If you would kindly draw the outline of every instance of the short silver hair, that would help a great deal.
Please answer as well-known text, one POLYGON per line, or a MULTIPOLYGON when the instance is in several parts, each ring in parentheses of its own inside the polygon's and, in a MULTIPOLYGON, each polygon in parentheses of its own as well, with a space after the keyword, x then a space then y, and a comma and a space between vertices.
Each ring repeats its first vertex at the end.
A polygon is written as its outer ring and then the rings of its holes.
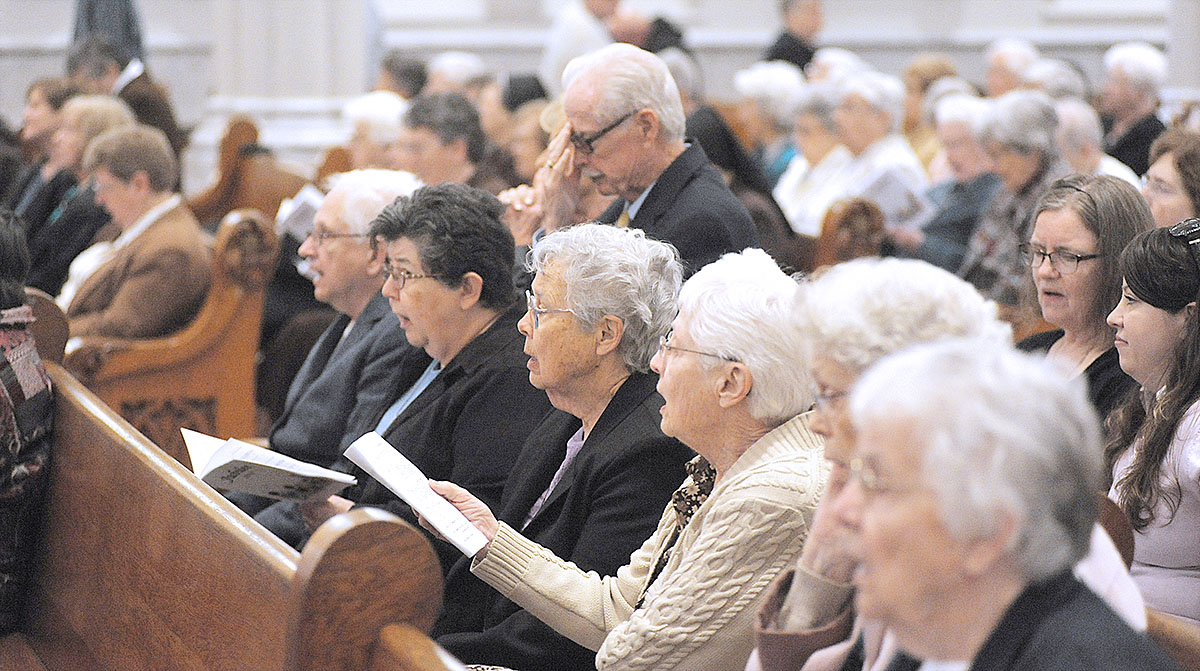
POLYGON ((1067 98, 1056 103, 1055 107, 1059 122, 1059 136, 1064 148, 1077 151, 1092 147, 1103 148, 1103 134, 1099 117, 1094 108, 1082 100, 1075 98, 1067 98))
POLYGON ((898 421, 906 423, 925 448, 921 459, 924 482, 937 494, 942 521, 952 536, 965 541, 996 537, 1007 518, 1015 522, 1015 533, 1004 551, 1027 582, 1045 579, 1076 564, 1086 553, 1097 516, 1096 495, 1103 485, 1102 446, 1099 420, 1080 377, 1068 378, 1042 357, 1023 354, 1009 348, 962 340, 915 347, 879 363, 864 375, 851 393, 849 408, 855 429, 898 421))
POLYGON ((811 115, 817 118, 826 129, 831 132, 836 131, 836 124, 833 116, 838 103, 838 91, 833 85, 822 82, 806 85, 797 103, 794 115, 796 119, 804 115, 811 115))
POLYGON ((960 96, 978 98, 977 88, 965 79, 956 75, 947 75, 939 78, 930 84, 925 93, 922 105, 922 116, 926 123, 933 125, 936 121, 936 109, 941 100, 953 96, 960 96))
POLYGON ((366 125, 368 138, 374 143, 385 146, 396 142, 399 138, 401 127, 401 119, 408 107, 408 103, 398 95, 389 91, 373 91, 351 99, 342 107, 342 119, 352 128, 361 123, 366 125))
POLYGON ((423 184, 416 176, 404 171, 378 169, 360 169, 334 175, 329 178, 330 190, 327 196, 335 193, 344 194, 339 216, 346 225, 350 233, 365 234, 369 232, 371 223, 380 212, 400 196, 409 196, 423 184))
POLYGON ((751 101, 772 123, 777 129, 790 130, 795 118, 796 106, 804 92, 806 80, 801 69, 793 64, 785 61, 759 61, 735 73, 733 82, 734 88, 741 98, 751 101))
POLYGON ((1065 61, 1057 59, 1040 58, 1024 70, 1021 76, 1025 84, 1045 92, 1053 99, 1076 98, 1084 99, 1090 97, 1090 88, 1082 73, 1065 61))
POLYGON ((838 84, 845 78, 858 72, 873 70, 872 66, 855 53, 846 49, 834 47, 821 47, 815 51, 811 61, 807 67, 811 71, 817 69, 823 69, 827 71, 826 80, 834 84, 838 84))
POLYGON ((1025 70, 1037 60, 1039 53, 1036 47, 1027 40, 1016 38, 1001 38, 990 43, 986 51, 986 61, 998 60, 1007 69, 1018 76, 1022 75, 1025 70))
POLYGON ((627 112, 648 108, 657 114, 662 133, 662 139, 667 142, 682 141, 685 130, 685 117, 677 85, 665 63, 652 53, 626 43, 614 43, 572 59, 563 71, 562 82, 564 91, 568 90, 574 82, 586 75, 603 76, 604 85, 599 87, 599 97, 591 113, 597 122, 606 123, 614 121, 627 112))
POLYGON ((669 331, 682 279, 682 266, 674 247, 666 243, 646 238, 641 230, 594 223, 585 223, 556 231, 542 238, 528 253, 526 265, 528 270, 539 273, 552 266, 564 283, 566 304, 582 329, 591 330, 608 314, 621 319, 625 329, 617 350, 627 370, 646 373, 663 336, 669 331))
POLYGON ((438 54, 429 60, 427 67, 429 75, 438 74, 450 81, 460 85, 465 85, 478 78, 488 74, 488 69, 482 57, 476 54, 462 51, 446 51, 438 54))
MULTIPOLYGON (((794 305, 799 286, 795 279, 784 273, 764 250, 751 248, 739 253, 729 253, 702 268, 684 283, 679 296, 679 313, 687 322, 692 340, 699 349, 735 359, 745 364, 752 375, 752 391, 746 400, 751 417, 775 427, 809 409, 813 402, 810 379, 803 361, 801 335, 796 327, 794 305)), ((720 365, 717 360, 703 357, 711 366, 720 365)))
POLYGON ((904 84, 895 76, 873 71, 865 71, 849 75, 840 82, 841 101, 852 95, 856 95, 864 99, 875 109, 888 115, 892 132, 899 130, 903 117, 905 90, 904 84))
POLYGON ((988 115, 989 105, 988 101, 975 96, 953 94, 942 97, 938 102, 934 111, 935 126, 951 123, 964 123, 969 127, 973 137, 977 140, 982 136, 983 127, 988 115))
POLYGON ((1046 157, 1053 158, 1059 155, 1056 143, 1058 120, 1053 101, 1048 95, 1040 91, 1016 90, 1007 93, 992 101, 987 119, 984 126, 983 140, 991 140, 1020 153, 1028 154, 1036 151, 1046 157))
POLYGON ((1167 79, 1167 60, 1162 51, 1145 42, 1128 42, 1117 44, 1108 49, 1103 57, 1106 71, 1110 73, 1119 68, 1138 89, 1148 96, 1156 97, 1167 79))
POLYGON ((863 258, 839 264, 819 273, 804 284, 796 306, 803 344, 811 359, 820 355, 854 374, 859 374, 881 358, 915 344, 965 336, 1005 344, 1011 343, 1011 327, 998 318, 996 305, 982 296, 973 286, 949 272, 920 260, 863 258))

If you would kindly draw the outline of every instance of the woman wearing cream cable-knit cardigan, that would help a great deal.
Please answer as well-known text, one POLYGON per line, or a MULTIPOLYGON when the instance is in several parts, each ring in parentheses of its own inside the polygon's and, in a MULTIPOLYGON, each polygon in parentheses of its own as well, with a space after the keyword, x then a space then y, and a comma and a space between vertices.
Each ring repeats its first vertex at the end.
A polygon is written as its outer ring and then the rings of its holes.
POLYGON ((506 596, 571 639, 598 652, 597 667, 602 670, 697 669, 741 669, 752 649, 754 614, 773 578, 796 561, 826 476, 820 440, 809 430, 807 413, 812 398, 791 309, 797 287, 761 249, 727 255, 696 273, 680 291, 680 312, 651 367, 660 374, 663 431, 691 446, 700 456, 689 465, 689 475, 664 513, 657 530, 613 577, 582 572, 500 522, 468 492, 448 483, 433 483, 434 488, 462 511, 491 541, 476 557, 471 570, 506 596))

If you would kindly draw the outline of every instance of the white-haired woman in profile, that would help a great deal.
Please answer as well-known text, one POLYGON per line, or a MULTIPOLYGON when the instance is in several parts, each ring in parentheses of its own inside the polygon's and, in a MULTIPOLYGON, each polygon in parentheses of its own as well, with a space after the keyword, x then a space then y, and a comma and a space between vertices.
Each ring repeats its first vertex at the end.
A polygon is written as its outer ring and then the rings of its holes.
MULTIPOLYGON (((861 259, 831 267, 803 286, 796 312, 815 389, 816 406, 811 425, 824 439, 825 455, 832 469, 823 501, 794 572, 783 574, 759 614, 758 649, 747 668, 766 670, 841 668, 861 630, 865 632, 868 645, 858 669, 884 668, 896 653, 895 639, 878 627, 864 628, 849 605, 853 590, 851 580, 861 557, 859 534, 828 512, 832 502, 846 483, 855 454, 855 437, 846 400, 863 374, 880 359, 915 345, 965 337, 994 347, 1009 346, 1010 327, 998 319, 995 305, 981 296, 970 285, 946 271, 915 260, 887 259, 861 259)), ((1111 541, 1099 526, 1093 530, 1093 566, 1081 572, 1138 628, 1145 628, 1143 605, 1111 541)))
POLYGON ((854 578, 858 613, 892 632, 900 649, 940 669, 1059 671, 1167 670, 1177 668, 1161 649, 1130 628, 1102 599, 1072 575, 1072 567, 1085 555, 1097 517, 1096 491, 1103 481, 1099 423, 1080 383, 1055 374, 1045 362, 1006 348, 969 341, 919 346, 883 361, 862 377, 848 400, 851 422, 858 436, 848 482, 832 505, 834 514, 861 537, 862 560, 854 578))
POLYGON ((597 650, 597 669, 728 669, 743 666, 751 650, 754 612, 772 578, 797 560, 825 476, 819 440, 808 430, 808 409, 812 403, 793 307, 797 286, 761 249, 727 255, 697 272, 681 289, 679 314, 651 365, 660 376, 658 389, 664 399, 661 428, 699 453, 654 533, 612 577, 582 572, 500 522, 467 492, 446 482, 435 484, 491 541, 475 558, 472 571, 515 602, 582 646, 597 650))

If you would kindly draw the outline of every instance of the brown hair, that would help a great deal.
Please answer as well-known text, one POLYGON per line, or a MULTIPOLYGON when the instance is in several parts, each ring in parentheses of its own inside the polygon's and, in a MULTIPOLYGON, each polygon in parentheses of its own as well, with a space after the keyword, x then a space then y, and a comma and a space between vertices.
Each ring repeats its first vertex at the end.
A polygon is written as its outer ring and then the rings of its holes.
POLYGON ((1200 215, 1200 161, 1200 134, 1180 128, 1171 128, 1162 133, 1151 145, 1149 153, 1149 163, 1153 164, 1164 155, 1168 153, 1172 155, 1174 167, 1179 174, 1186 194, 1192 206, 1192 216, 1200 215))
POLYGON ((26 99, 36 90, 39 90, 45 98, 48 104, 56 111, 60 111, 67 101, 83 92, 72 80, 62 77, 49 77, 39 79, 30 84, 26 91, 26 99))
MULTIPOLYGON (((1189 408, 1200 398, 1200 320, 1194 307, 1185 324, 1183 336, 1171 356, 1162 390, 1134 390, 1109 417, 1106 426, 1109 437, 1104 453, 1110 470, 1120 456, 1135 443, 1139 446, 1127 471, 1116 481, 1117 503, 1129 517, 1135 530, 1143 529, 1155 520, 1155 509, 1160 501, 1166 503, 1172 518, 1180 503, 1181 493, 1179 482, 1165 483, 1162 477, 1163 465, 1180 421, 1189 408)), ((1167 228, 1155 228, 1137 235, 1120 256, 1120 268, 1130 291, 1139 299, 1154 307, 1176 314, 1200 298, 1200 267, 1186 240, 1172 236, 1167 228)))
POLYGON ((1089 308, 1090 320, 1101 325, 1120 299, 1122 278, 1119 267, 1120 253, 1137 234, 1155 227, 1154 219, 1145 200, 1135 187, 1122 179, 1106 175, 1087 175, 1077 174, 1055 181, 1039 199, 1034 210, 1033 220, 1044 211, 1069 210, 1077 214, 1086 228, 1096 238, 1098 258, 1093 261, 1099 265, 1098 282, 1092 304, 1089 308))
POLYGON ((166 135, 159 129, 139 124, 131 127, 114 128, 100 135, 87 148, 84 164, 88 172, 102 167, 123 182, 129 182, 137 172, 144 172, 147 176, 151 189, 160 192, 171 191, 175 185, 177 164, 166 135))

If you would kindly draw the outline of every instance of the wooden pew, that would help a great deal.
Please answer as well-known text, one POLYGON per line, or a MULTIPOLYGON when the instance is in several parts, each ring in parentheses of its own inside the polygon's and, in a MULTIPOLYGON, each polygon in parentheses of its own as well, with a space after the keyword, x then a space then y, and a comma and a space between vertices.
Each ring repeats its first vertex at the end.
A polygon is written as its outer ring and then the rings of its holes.
POLYGON ((171 456, 189 465, 178 428, 185 427, 213 435, 246 437, 256 435, 255 371, 265 287, 273 271, 278 244, 274 230, 257 212, 239 210, 226 215, 219 230, 213 256, 213 277, 208 296, 196 318, 184 330, 163 338, 128 340, 93 337, 82 338, 66 355, 66 365, 84 384, 171 456))
POLYGON ((336 517, 319 530, 301 555, 297 554, 162 452, 61 368, 47 363, 55 387, 56 409, 53 462, 36 573, 24 630, 0 640, 0 669, 19 671, 266 670, 345 671, 361 668, 384 623, 407 623, 427 629, 435 618, 441 595, 440 571, 434 553, 420 533, 383 511, 359 510, 336 517), (318 644, 317 656, 300 656, 318 644))

